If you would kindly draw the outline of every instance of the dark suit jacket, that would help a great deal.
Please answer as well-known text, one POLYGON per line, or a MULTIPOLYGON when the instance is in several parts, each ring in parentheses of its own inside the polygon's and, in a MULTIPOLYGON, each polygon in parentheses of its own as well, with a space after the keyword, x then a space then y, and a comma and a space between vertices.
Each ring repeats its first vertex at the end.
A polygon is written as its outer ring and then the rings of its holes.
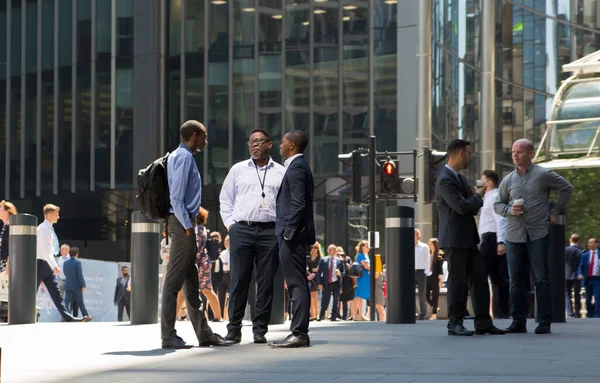
POLYGON ((65 284, 65 290, 70 291, 81 291, 82 288, 86 287, 86 284, 83 275, 81 262, 77 258, 72 258, 64 262, 63 267, 63 271, 66 277, 65 284))
POLYGON ((440 248, 469 248, 479 243, 479 237, 474 217, 483 205, 483 200, 481 196, 473 192, 462 175, 455 176, 450 169, 444 167, 437 179, 435 187, 436 204, 438 213, 438 236, 440 248))
POLYGON ((313 197, 314 182, 312 173, 304 156, 299 156, 293 160, 287 169, 277 196, 276 209, 276 235, 281 236, 293 243, 311 245, 316 242, 313 208, 314 195, 313 197))
POLYGON ((577 278, 578 270, 581 259, 581 257, 583 250, 579 247, 575 245, 572 245, 565 248, 565 280, 576 280, 577 278))
MULTIPOLYGON (((589 250, 581 254, 581 260, 578 269, 578 274, 583 276, 583 280, 582 281, 584 286, 586 285, 589 274, 590 263, 591 255, 591 250, 590 252, 589 250)), ((600 252, 600 249, 595 251, 597 255, 599 250, 600 252)))
POLYGON ((118 277, 116 283, 114 298, 114 302, 119 302, 122 300, 126 301, 126 302, 130 301, 130 291, 126 291, 127 284, 124 285, 122 277, 118 277))
MULTIPOLYGON (((318 270, 316 276, 317 285, 327 286, 330 272, 329 268, 330 262, 330 257, 329 256, 325 257, 322 257, 320 261, 318 266, 318 270)), ((336 257, 335 262, 335 268, 340 271, 341 275, 339 275, 337 281, 333 284, 338 284, 341 289, 342 283, 342 278, 344 277, 345 273, 344 261, 336 257)))

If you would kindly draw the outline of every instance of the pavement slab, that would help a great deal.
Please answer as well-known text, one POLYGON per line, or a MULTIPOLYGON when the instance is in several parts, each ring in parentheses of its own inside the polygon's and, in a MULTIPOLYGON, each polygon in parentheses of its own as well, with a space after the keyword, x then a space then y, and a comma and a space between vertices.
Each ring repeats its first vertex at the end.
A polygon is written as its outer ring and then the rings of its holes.
MULTIPOLYGON (((158 324, 133 326, 126 323, 43 323, 16 326, 0 325, 0 346, 2 350, 1 379, 3 383, 38 382, 123 382, 127 383, 150 382, 183 382, 282 383, 338 381, 392 383, 413 382, 467 383, 474 382, 584 383, 600 382, 600 365, 597 361, 600 342, 600 321, 592 319, 575 319, 563 324, 554 324, 552 335, 533 335, 534 322, 529 323, 529 333, 494 336, 448 337, 444 321, 420 321, 415 324, 398 325, 364 322, 311 322, 311 347, 306 349, 280 350, 253 344, 251 326, 244 326, 242 343, 228 348, 194 348, 187 350, 161 350, 160 345, 160 328, 158 324)), ((190 344, 195 339, 190 322, 177 322, 178 334, 190 344)), ((266 337, 270 340, 283 339, 288 333, 286 325, 272 326, 266 337)), ((224 323, 211 323, 212 330, 223 335, 227 332, 224 323)), ((499 327, 509 326, 509 320, 495 321, 499 327)))

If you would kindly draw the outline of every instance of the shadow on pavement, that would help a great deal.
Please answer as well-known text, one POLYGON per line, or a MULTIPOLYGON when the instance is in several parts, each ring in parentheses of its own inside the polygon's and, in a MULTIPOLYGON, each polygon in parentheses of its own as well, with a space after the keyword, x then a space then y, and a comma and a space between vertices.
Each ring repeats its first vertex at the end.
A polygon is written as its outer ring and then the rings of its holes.
POLYGON ((156 356, 160 356, 169 354, 174 352, 177 350, 169 349, 164 349, 160 349, 146 350, 129 351, 125 351, 111 352, 104 353, 101 355, 124 356, 138 356, 143 357, 156 356))

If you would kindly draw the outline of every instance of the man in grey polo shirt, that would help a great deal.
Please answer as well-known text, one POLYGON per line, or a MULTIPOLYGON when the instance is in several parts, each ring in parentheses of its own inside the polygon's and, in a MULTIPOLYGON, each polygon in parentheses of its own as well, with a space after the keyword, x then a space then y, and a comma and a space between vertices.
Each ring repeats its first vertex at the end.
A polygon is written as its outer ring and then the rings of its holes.
POLYGON ((529 276, 527 264, 529 264, 535 282, 539 324, 535 331, 536 334, 549 334, 551 330, 551 291, 549 282, 548 255, 549 240, 548 235, 548 225, 557 221, 555 216, 562 213, 572 193, 572 186, 568 181, 556 173, 532 163, 534 146, 528 139, 519 139, 512 145, 512 158, 516 169, 505 177, 500 185, 497 199, 494 205, 496 213, 508 218, 506 233, 506 249, 510 280, 510 291, 513 321, 506 331, 510 333, 525 333, 528 308, 526 287, 529 276), (552 210, 549 205, 549 197, 551 189, 559 192, 558 198, 552 210))

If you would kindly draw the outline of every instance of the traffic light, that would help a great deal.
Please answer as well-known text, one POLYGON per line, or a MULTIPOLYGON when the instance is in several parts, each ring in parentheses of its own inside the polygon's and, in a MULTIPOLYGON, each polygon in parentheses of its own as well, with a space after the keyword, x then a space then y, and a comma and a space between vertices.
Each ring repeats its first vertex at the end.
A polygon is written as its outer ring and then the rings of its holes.
POLYGON ((424 152, 424 179, 425 177, 423 196, 423 203, 431 203, 435 198, 435 185, 437 178, 438 172, 437 165, 447 157, 447 153, 434 150, 426 147, 423 148, 424 152))
POLYGON ((391 160, 388 160, 382 164, 381 178, 381 182, 380 189, 381 193, 394 194, 399 193, 399 186, 400 180, 398 174, 398 169, 395 162, 391 160))

